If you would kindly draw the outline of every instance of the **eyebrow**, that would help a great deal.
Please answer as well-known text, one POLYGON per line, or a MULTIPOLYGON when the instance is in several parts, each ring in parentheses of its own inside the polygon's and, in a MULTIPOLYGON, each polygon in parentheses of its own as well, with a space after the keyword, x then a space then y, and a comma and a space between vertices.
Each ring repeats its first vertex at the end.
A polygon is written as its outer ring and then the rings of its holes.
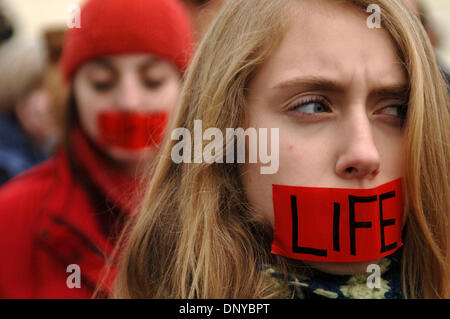
MULTIPOLYGON (((118 75, 118 71, 113 65, 107 58, 100 58, 93 61, 92 60, 91 68, 101 68, 105 69, 112 74, 113 77, 117 77, 118 75)), ((88 74, 92 77, 95 73, 92 72, 96 69, 91 69, 88 74)))
POLYGON ((333 80, 320 77, 311 76, 309 77, 297 77, 280 83, 271 88, 274 89, 281 89, 298 88, 302 88, 302 87, 310 89, 314 89, 330 91, 343 91, 345 90, 344 86, 333 80))
MULTIPOLYGON (((294 88, 333 92, 343 92, 347 89, 345 85, 334 80, 322 77, 311 76, 307 77, 299 77, 284 81, 271 88, 277 90, 294 88)), ((410 90, 409 83, 400 82, 402 83, 398 83, 385 85, 379 85, 372 89, 370 93, 370 97, 381 98, 395 98, 408 99, 410 90)))
POLYGON ((382 99, 383 98, 398 98, 405 101, 409 99, 410 89, 410 88, 409 84, 398 84, 394 85, 376 88, 370 95, 376 98, 382 99))
POLYGON ((155 65, 156 65, 162 62, 162 59, 161 59, 157 57, 149 57, 139 64, 138 68, 139 72, 144 72, 146 71, 155 65))
POLYGON ((115 70, 115 69, 112 64, 110 60, 106 58, 100 58, 93 61, 92 60, 92 64, 98 66, 106 68, 114 72, 115 70))
MULTIPOLYGON (((140 72, 146 71, 146 70, 154 65, 159 63, 163 60, 157 57, 147 57, 146 59, 139 63, 138 68, 140 72)), ((101 58, 94 60, 92 63, 98 66, 103 67, 116 74, 118 71, 116 67, 114 67, 114 64, 110 59, 106 58, 101 58)))

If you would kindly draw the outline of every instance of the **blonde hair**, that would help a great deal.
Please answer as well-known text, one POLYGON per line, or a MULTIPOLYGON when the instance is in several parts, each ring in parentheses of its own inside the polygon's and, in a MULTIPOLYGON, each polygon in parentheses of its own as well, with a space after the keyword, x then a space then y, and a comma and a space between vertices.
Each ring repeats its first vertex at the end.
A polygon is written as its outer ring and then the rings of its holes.
MULTIPOLYGON (((175 164, 171 159, 171 151, 176 142, 167 136, 151 183, 145 196, 139 216, 123 233, 121 244, 126 243, 115 284, 114 296, 121 298, 268 298, 277 296, 279 292, 264 277, 258 265, 270 264, 287 271, 290 264, 286 259, 270 254, 271 227, 260 221, 249 205, 240 178, 237 165, 212 163, 175 164)), ((405 243, 402 260, 403 289, 406 296, 430 298, 449 297, 449 229, 450 195, 448 167, 449 151, 449 104, 447 88, 437 66, 432 49, 420 24, 398 0, 346 0, 364 9, 370 4, 378 4, 382 8, 384 26, 397 44, 398 51, 410 78, 410 102, 405 128, 408 143, 407 148, 406 179, 408 202, 405 243)), ((201 43, 186 78, 175 126, 186 128, 192 132, 194 120, 202 119, 204 128, 215 127, 222 129, 240 127, 244 118, 247 86, 260 66, 278 46, 287 29, 288 5, 297 0, 229 0, 201 43)))

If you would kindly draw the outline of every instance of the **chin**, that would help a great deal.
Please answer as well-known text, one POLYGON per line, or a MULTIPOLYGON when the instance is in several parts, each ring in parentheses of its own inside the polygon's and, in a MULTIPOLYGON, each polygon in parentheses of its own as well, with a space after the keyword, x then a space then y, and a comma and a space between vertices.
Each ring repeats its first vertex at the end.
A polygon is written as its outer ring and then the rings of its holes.
POLYGON ((128 166, 135 166, 139 164, 144 163, 144 165, 146 161, 151 161, 155 153, 155 149, 151 147, 146 148, 141 150, 126 150, 118 148, 111 148, 107 150, 108 155, 115 161, 123 165, 128 166))
POLYGON ((324 262, 304 261, 304 263, 316 269, 325 273, 333 274, 338 275, 352 275, 362 273, 367 273, 367 267, 372 264, 378 264, 381 259, 376 260, 363 262, 353 263, 334 263, 324 262))

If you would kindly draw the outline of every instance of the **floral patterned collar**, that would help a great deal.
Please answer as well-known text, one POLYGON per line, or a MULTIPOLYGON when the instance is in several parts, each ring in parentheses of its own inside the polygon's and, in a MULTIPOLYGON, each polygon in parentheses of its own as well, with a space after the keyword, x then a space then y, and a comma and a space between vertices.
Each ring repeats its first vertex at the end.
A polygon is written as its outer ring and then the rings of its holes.
MULTIPOLYGON (((373 276, 373 272, 362 273, 354 275, 330 275, 316 270, 313 277, 300 276, 296 275, 288 275, 287 281, 289 285, 281 292, 279 298, 302 299, 403 299, 400 269, 401 248, 396 253, 381 260, 379 264, 380 270, 380 286, 371 288, 367 284, 367 280, 369 276, 373 276)), ((275 281, 275 285, 282 286, 285 281, 283 274, 270 267, 264 267, 264 271, 270 279, 275 281)))

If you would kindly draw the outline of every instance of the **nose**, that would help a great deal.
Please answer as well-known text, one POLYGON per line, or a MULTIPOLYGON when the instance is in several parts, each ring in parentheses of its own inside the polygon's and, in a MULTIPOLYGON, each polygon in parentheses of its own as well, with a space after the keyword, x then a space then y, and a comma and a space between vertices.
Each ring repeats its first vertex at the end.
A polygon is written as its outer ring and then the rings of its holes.
POLYGON ((370 122, 365 113, 364 114, 354 115, 344 123, 342 135, 337 162, 336 163, 336 172, 339 177, 346 179, 372 179, 379 173, 380 167, 380 155, 374 141, 370 122))
POLYGON ((118 107, 123 110, 134 110, 138 109, 141 105, 142 99, 142 94, 139 81, 133 74, 127 74, 122 77, 119 85, 118 92, 116 99, 118 107))

